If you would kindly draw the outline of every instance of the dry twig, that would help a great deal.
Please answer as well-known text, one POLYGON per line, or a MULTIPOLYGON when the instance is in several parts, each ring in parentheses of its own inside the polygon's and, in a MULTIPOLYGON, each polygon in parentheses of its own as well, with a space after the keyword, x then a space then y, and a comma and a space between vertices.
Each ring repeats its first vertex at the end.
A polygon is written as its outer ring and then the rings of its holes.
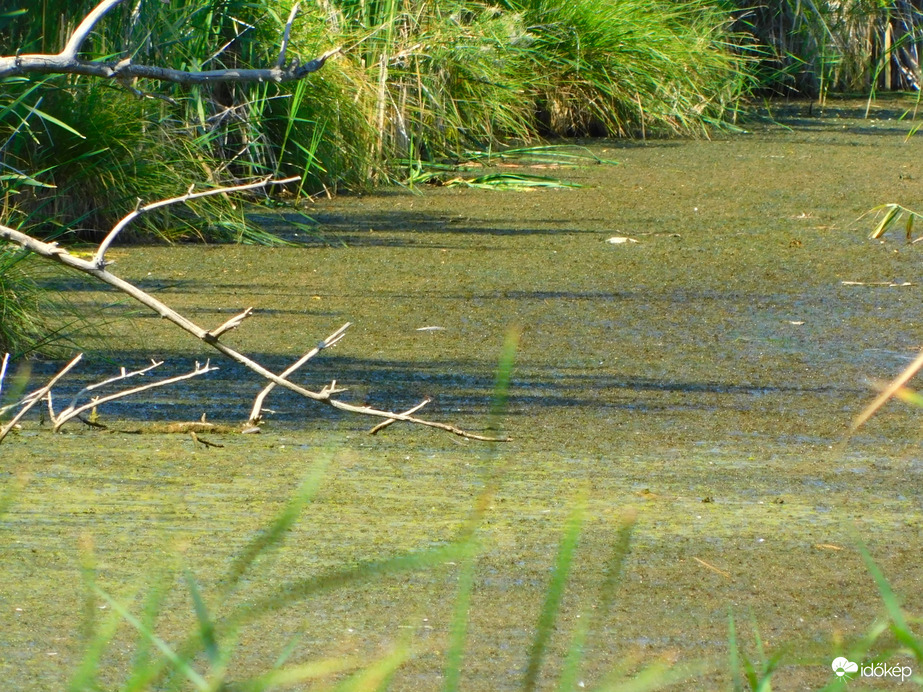
POLYGON ((206 361, 204 366, 197 362, 191 372, 133 388, 121 391, 102 397, 95 397, 89 402, 78 407, 75 402, 79 396, 88 391, 113 382, 143 374, 159 366, 163 362, 156 363, 144 369, 130 373, 125 373, 124 368, 121 375, 81 390, 69 407, 56 416, 48 403, 55 433, 68 421, 87 410, 112 401, 145 391, 177 383, 218 369, 206 361))

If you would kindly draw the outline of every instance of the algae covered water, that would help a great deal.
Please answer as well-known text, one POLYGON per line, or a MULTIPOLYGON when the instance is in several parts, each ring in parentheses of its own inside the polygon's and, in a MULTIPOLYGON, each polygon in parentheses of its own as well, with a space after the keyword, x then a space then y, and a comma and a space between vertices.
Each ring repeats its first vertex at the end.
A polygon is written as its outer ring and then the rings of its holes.
MULTIPOLYGON (((2 522, 0 676, 24 689, 61 689, 80 657, 82 620, 81 545, 94 544, 99 583, 128 603, 158 564, 187 564, 208 591, 243 544, 279 512, 318 457, 330 459, 321 489, 281 549, 259 567, 250 586, 258 592, 293 579, 452 540, 481 490, 484 466, 502 465, 500 486, 482 531, 463 681, 466 689, 517 689, 565 520, 578 495, 587 494, 588 518, 550 656, 560 656, 577 616, 596 599, 611 538, 628 512, 636 517, 632 546, 612 610, 590 640, 586 680, 622 664, 627 675, 657 660, 693 665, 682 689, 712 689, 727 684, 727 613, 734 612, 746 647, 756 626, 766 648, 793 650, 775 679, 781 689, 814 689, 829 682, 838 642, 859 638, 882 612, 881 600, 856 548, 863 541, 911 613, 920 614, 921 412, 894 402, 847 441, 848 423, 874 395, 874 382, 897 375, 923 345, 920 305, 921 248, 894 232, 882 242, 868 240, 870 207, 891 202, 923 210, 923 159, 902 102, 881 102, 863 119, 864 103, 777 106, 772 121, 749 123, 749 132, 702 141, 592 142, 593 152, 618 164, 535 170, 578 183, 583 187, 514 192, 462 189, 401 190, 321 201, 303 211, 319 224, 317 236, 285 224, 292 211, 268 221, 296 247, 196 246, 122 248, 114 268, 208 327, 254 305, 258 315, 226 339, 278 372, 345 321, 354 322, 346 338, 312 363, 300 380, 318 388, 333 379, 350 389, 346 399, 401 411, 432 395, 428 416, 479 431, 487 426, 496 363, 508 329, 521 332, 504 428, 513 440, 494 450, 435 431, 396 425, 374 438, 364 434, 372 423, 321 410, 284 391, 273 392, 263 434, 212 434, 223 447, 207 449, 153 425, 200 418, 235 424, 245 419, 261 382, 215 357, 218 373, 99 411, 108 431, 72 427, 54 437, 32 422, 1 447, 3 484, 18 491, 2 522)), ((379 579, 299 602, 242 632, 233 664, 242 676, 266 669, 292 641, 292 661, 378 652, 410 632, 416 653, 394 677, 393 689, 438 688, 458 573, 449 566, 379 579)), ((210 355, 158 318, 141 315, 113 324, 116 366, 160 357, 177 372, 210 355)), ((193 610, 179 583, 160 624, 163 637, 189 626, 193 610)), ((73 284, 72 299, 122 314, 134 309, 93 286, 73 284)), ((133 655, 129 629, 111 651, 110 674, 133 655)))

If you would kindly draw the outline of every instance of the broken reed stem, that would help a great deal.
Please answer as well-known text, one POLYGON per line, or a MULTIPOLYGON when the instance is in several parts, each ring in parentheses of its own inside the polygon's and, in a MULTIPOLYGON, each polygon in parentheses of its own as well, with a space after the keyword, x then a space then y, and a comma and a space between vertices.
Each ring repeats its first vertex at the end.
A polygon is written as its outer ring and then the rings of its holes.
POLYGON ((857 416, 850 427, 849 433, 853 433, 866 422, 911 379, 923 368, 923 351, 922 351, 911 364, 883 389, 881 393, 857 416))

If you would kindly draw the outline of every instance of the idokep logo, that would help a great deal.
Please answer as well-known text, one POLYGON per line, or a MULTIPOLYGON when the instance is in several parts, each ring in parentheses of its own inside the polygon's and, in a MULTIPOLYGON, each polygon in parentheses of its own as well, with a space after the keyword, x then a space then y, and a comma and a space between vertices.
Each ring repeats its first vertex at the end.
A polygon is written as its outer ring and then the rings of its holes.
POLYGON ((858 672, 859 668, 858 664, 850 661, 844 657, 838 657, 832 662, 831 666, 836 676, 842 678, 851 679, 850 673, 854 673, 858 672))
POLYGON ((864 678, 894 678, 902 682, 911 677, 913 672, 910 666, 889 665, 885 663, 875 663, 859 665, 843 657, 838 657, 830 664, 835 676, 844 680, 850 680, 857 673, 864 678))

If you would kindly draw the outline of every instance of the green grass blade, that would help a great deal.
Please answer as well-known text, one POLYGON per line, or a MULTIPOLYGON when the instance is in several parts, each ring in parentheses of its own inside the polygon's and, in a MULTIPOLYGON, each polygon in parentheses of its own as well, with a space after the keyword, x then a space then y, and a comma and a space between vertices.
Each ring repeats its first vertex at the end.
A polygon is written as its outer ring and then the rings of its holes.
POLYGON ((330 454, 320 457, 290 502, 267 529, 259 533, 250 541, 233 561, 223 582, 222 592, 225 596, 235 588, 243 575, 257 558, 280 543, 299 517, 303 509, 313 498, 317 492, 324 474, 330 462, 330 454))
POLYGON ((385 559, 365 562, 349 569, 339 570, 293 582, 282 587, 272 594, 242 606, 219 624, 232 625, 250 622, 272 612, 317 594, 380 577, 429 568, 444 564, 450 561, 457 561, 464 556, 465 547, 456 542, 448 545, 412 552, 385 559))
POLYGON ((897 204, 886 204, 873 208, 871 212, 878 212, 887 210, 883 218, 875 227, 868 237, 871 239, 878 239, 887 232, 903 210, 903 207, 897 204))
MULTIPOLYGON (((131 675, 120 692, 140 692, 148 689, 148 684, 163 663, 151 656, 153 648, 152 642, 146 637, 139 633, 133 658, 131 675)), ((162 611, 163 604, 169 592, 174 580, 174 570, 163 568, 148 591, 143 607, 140 621, 147 630, 153 631, 157 620, 162 611)))
POLYGON ((405 643, 401 643, 396 648, 339 685, 333 689, 337 692, 374 692, 387 689, 394 674, 401 665, 410 658, 411 650, 405 643))
POLYGON ((576 689, 581 665, 585 655, 587 639, 594 623, 603 620, 607 617, 615 598, 625 561, 629 552, 631 537, 635 519, 633 514, 626 517, 617 531, 611 554, 606 567, 604 580, 600 588, 595 607, 585 609, 582 616, 575 629, 561 672, 558 685, 559 692, 569 692, 576 689))
POLYGON ((737 639, 735 623, 733 613, 729 608, 728 619, 728 638, 729 664, 732 680, 732 689, 735 692, 742 692, 743 688, 743 682, 740 675, 741 663, 740 659, 739 644, 737 639))
POLYGON ((860 543, 859 550, 865 563, 877 586, 891 621, 890 628, 896 639, 910 650, 918 663, 923 663, 923 642, 911 630, 904 615, 900 604, 890 585, 877 565, 872 558, 865 545, 860 543))
POLYGON ((273 671, 252 679, 236 682, 233 689, 237 692, 261 692, 274 689, 287 687, 310 680, 320 680, 358 668, 362 665, 362 661, 345 658, 332 658, 307 663, 273 671))
MULTIPOLYGON (((444 676, 444 691, 454 692, 459 689, 461 669, 468 629, 471 598, 474 582, 474 573, 479 546, 476 537, 476 532, 490 503, 496 492, 502 472, 502 465, 494 461, 486 466, 483 490, 479 495, 458 541, 463 553, 459 573, 458 589, 450 625, 450 641, 447 649, 444 676)), ((489 417, 489 428, 496 432, 500 431, 502 418, 506 412, 520 334, 518 327, 512 327, 507 331, 497 368, 489 417)), ((496 455, 498 448, 494 444, 490 449, 492 455, 496 455)))
POLYGON ((126 608, 100 588, 94 585, 94 591, 110 605, 118 614, 161 652, 170 663, 176 671, 180 673, 199 690, 206 692, 210 686, 206 680, 192 668, 188 661, 180 656, 165 642, 161 639, 147 626, 130 613, 126 608))
POLYGON ((472 591, 474 582, 474 571, 477 552, 474 537, 468 541, 468 549, 461 563, 458 581, 458 592, 456 597, 450 629, 450 640, 446 655, 446 661, 444 673, 445 682, 443 688, 447 692, 458 692, 461 675, 461 667, 467 635, 472 591))
POLYGON ((585 500, 580 498, 569 516, 556 559, 551 581, 546 591, 545 599, 536 628, 536 633, 530 650, 528 662, 522 684, 522 689, 526 692, 531 692, 536 689, 543 659, 554 628, 582 527, 585 511, 585 500))
POLYGON ((98 688, 97 681, 102 659, 109 644, 113 639, 123 620, 118 612, 112 609, 102 623, 97 625, 95 633, 89 642, 81 660, 68 686, 68 692, 84 692, 98 688))
POLYGON ((184 572, 184 579, 190 592, 199 629, 199 636, 203 644, 205 653, 209 661, 213 666, 218 664, 220 660, 220 652, 214 626, 203 597, 193 574, 187 568, 184 572))
POLYGON ((86 137, 68 124, 53 116, 48 113, 41 110, 36 107, 31 107, 30 111, 34 113, 44 120, 48 122, 52 123, 82 139, 86 139, 86 137))

